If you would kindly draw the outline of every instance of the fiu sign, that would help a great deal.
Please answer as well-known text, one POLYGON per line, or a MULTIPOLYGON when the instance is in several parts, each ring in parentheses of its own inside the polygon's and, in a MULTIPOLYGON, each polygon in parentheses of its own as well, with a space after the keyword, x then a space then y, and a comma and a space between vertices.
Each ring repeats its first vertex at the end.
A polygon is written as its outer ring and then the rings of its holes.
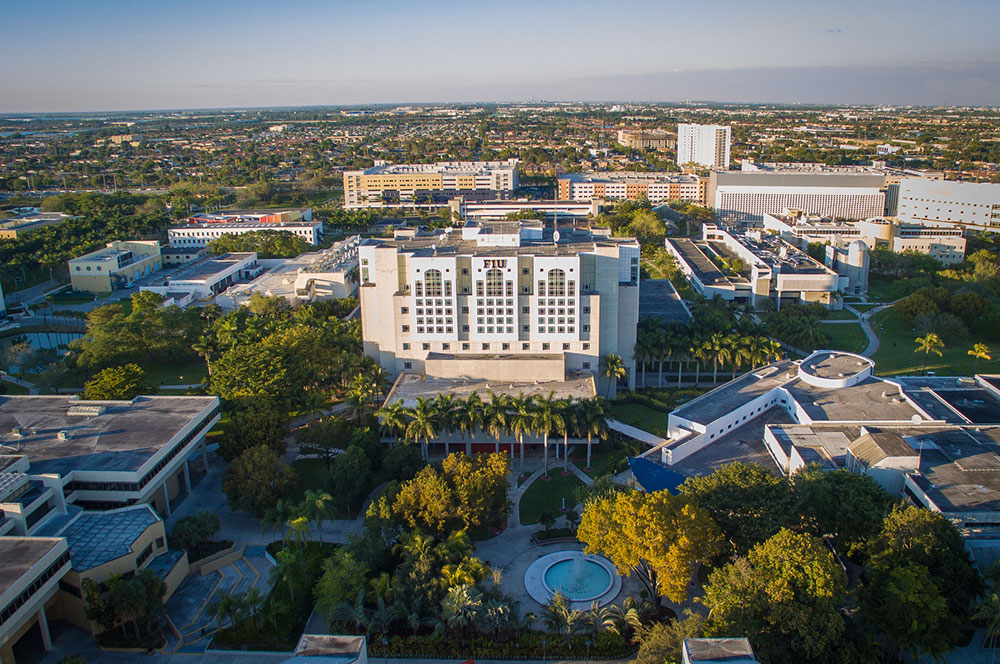
POLYGON ((507 259, 488 259, 484 261, 484 268, 487 269, 497 268, 498 269, 502 269, 506 267, 507 259))

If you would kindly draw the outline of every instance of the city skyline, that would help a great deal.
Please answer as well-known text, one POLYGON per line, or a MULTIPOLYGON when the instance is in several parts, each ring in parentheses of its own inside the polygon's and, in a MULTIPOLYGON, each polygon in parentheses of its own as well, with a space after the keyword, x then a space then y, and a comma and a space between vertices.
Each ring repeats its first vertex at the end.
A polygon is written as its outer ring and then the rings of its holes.
POLYGON ((0 112, 12 113, 485 101, 513 101, 529 99, 596 101, 680 101, 692 99, 723 102, 833 104, 996 105, 1000 95, 1000 50, 990 32, 1000 17, 1000 6, 981 0, 955 2, 946 14, 930 3, 883 2, 875 6, 848 1, 807 8, 784 0, 752 5, 720 1, 709 11, 685 5, 633 2, 625 6, 558 2, 535 8, 524 2, 472 6, 449 2, 365 4, 303 2, 277 10, 262 2, 173 3, 169 6, 105 0, 80 6, 58 3, 18 3, 4 10, 13 29, 0 49, 0 85, 12 92, 0 100, 0 112))

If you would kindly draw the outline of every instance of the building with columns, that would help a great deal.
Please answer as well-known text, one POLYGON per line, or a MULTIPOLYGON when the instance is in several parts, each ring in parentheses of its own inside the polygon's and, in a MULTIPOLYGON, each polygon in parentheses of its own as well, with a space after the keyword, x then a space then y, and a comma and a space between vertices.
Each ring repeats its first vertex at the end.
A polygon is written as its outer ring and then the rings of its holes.
POLYGON ((601 356, 619 354, 629 369, 622 386, 634 387, 634 348, 638 316, 639 244, 633 239, 612 238, 607 230, 580 225, 553 226, 530 220, 521 222, 467 223, 464 227, 424 232, 399 230, 393 240, 368 239, 358 248, 364 351, 393 376, 407 371, 441 379, 485 379, 510 383, 533 379, 537 381, 563 381, 569 375, 587 374, 597 377, 599 394, 617 390, 597 374, 601 356))

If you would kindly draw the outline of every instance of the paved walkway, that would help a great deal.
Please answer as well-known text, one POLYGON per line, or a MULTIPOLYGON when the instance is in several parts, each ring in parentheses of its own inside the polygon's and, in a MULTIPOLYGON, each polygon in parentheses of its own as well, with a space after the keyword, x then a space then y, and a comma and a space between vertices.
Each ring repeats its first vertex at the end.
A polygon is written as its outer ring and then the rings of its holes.
POLYGON ((610 418, 606 420, 608 427, 625 435, 654 447, 662 445, 668 442, 667 440, 645 431, 619 421, 610 418))

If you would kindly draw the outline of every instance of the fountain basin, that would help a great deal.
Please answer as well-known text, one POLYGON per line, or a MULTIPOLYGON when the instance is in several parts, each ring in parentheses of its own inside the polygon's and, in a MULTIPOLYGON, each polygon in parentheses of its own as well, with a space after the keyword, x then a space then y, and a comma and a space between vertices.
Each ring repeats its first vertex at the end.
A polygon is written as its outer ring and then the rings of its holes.
POLYGON ((557 591, 565 595, 574 609, 588 609, 595 600, 602 606, 611 602, 620 593, 622 581, 614 567, 608 560, 600 556, 584 554, 580 551, 562 551, 545 555, 532 563, 526 570, 524 580, 526 590, 533 599, 541 604, 545 604, 550 601, 557 591))

